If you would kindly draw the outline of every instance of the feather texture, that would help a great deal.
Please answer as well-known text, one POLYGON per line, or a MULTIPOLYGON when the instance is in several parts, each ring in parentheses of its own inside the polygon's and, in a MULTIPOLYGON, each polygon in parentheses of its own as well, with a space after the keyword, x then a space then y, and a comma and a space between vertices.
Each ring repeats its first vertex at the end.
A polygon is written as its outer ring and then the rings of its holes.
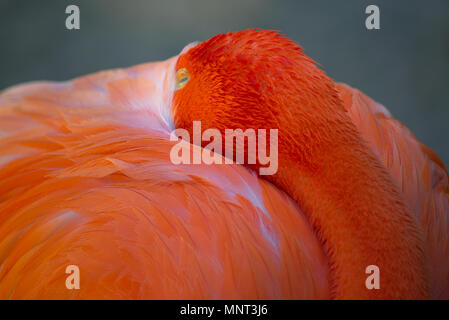
POLYGON ((388 110, 359 91, 344 84, 338 84, 340 96, 355 125, 382 162, 389 170, 414 216, 424 231, 430 264, 430 287, 431 297, 437 299, 449 299, 449 195, 448 176, 445 166, 436 154, 428 147, 420 143, 404 125, 392 117, 388 110))
MULTIPOLYGON (((407 261, 421 262, 420 230, 424 237, 425 254, 429 275, 421 275, 419 265, 409 275, 421 281, 428 278, 430 298, 449 299, 449 192, 447 171, 438 156, 420 142, 382 106, 360 92, 344 84, 335 84, 292 42, 274 32, 246 31, 241 33, 220 35, 198 46, 190 45, 178 56, 166 61, 97 73, 62 83, 44 82, 20 85, 0 93, 0 299, 8 299, 287 299, 324 299, 334 297, 335 279, 339 280, 340 296, 362 292, 361 284, 347 283, 358 261, 380 257, 391 268, 390 277, 407 261), (240 165, 173 165, 168 154, 176 142, 170 141, 170 133, 175 127, 174 114, 178 121, 204 119, 208 125, 252 122, 261 127, 269 121, 285 121, 283 149, 296 154, 283 163, 284 171, 277 186, 256 176, 254 172, 240 165), (176 65, 180 62, 190 69, 192 79, 172 107, 176 65), (375 204, 362 201, 387 193, 379 185, 346 175, 355 168, 359 177, 370 177, 390 188, 394 194, 378 201, 379 216, 370 216, 375 204), (68 290, 65 285, 67 265, 78 265, 81 273, 81 290, 68 290), (390 239, 401 252, 402 262, 397 265, 388 259, 394 252, 377 250, 374 238, 387 250, 390 239), (402 228, 399 236, 387 234, 381 222, 402 228), (357 201, 361 209, 346 216, 344 211, 357 201), (258 107, 264 103, 273 118, 267 120, 258 107), (404 250, 417 243, 416 257, 404 250), (288 181, 296 179, 299 187, 288 189, 288 181), (358 187, 374 192, 360 197, 358 187), (194 112, 181 103, 197 105, 194 112), (355 261, 346 271, 343 262, 355 261), (299 186, 301 177, 311 183, 299 186), (291 123, 300 120, 300 131, 291 123), (294 200, 280 189, 289 190, 294 200), (216 109, 217 101, 225 107, 216 109), (401 238, 411 241, 402 245, 401 238), (299 162, 303 171, 296 171, 299 162), (339 272, 346 278, 334 276, 339 272)), ((415 282, 406 280, 387 292, 388 297, 407 290, 415 282)), ((416 286, 416 297, 428 289, 422 284, 416 286)))
POLYGON ((2 162, 0 168, 0 298, 26 299, 31 298, 183 298, 188 299, 211 298, 328 298, 327 260, 305 217, 295 203, 270 183, 260 179, 243 167, 236 165, 172 165, 168 155, 174 143, 169 141, 167 124, 154 106, 165 92, 152 78, 155 65, 149 64, 129 69, 104 72, 63 83, 40 83, 25 85, 4 92, 0 97, 0 153, 2 162), (68 290, 65 286, 65 267, 73 264, 80 267, 81 290, 68 290))

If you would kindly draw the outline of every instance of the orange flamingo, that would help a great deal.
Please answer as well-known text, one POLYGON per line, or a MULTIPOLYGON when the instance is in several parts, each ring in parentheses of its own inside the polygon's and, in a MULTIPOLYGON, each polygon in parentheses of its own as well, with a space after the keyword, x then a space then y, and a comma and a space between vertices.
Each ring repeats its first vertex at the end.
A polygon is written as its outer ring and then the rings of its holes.
POLYGON ((217 36, 204 42, 186 47, 180 55, 165 61, 98 73, 62 83, 39 82, 13 87, 0 94, 0 298, 5 299, 224 299, 344 299, 449 298, 449 192, 447 171, 437 155, 421 143, 381 105, 347 85, 335 83, 306 56, 298 45, 273 31, 246 30, 217 36), (169 139, 170 132, 177 127, 191 131, 194 120, 202 121, 202 129, 216 128, 223 132, 227 128, 279 128, 279 168, 276 174, 262 178, 255 175, 260 165, 174 165, 168 155, 175 142, 169 139), (68 290, 65 285, 67 265, 77 265, 80 270, 80 290, 68 290), (368 290, 365 285, 367 265, 377 265, 380 271, 380 289, 368 290))

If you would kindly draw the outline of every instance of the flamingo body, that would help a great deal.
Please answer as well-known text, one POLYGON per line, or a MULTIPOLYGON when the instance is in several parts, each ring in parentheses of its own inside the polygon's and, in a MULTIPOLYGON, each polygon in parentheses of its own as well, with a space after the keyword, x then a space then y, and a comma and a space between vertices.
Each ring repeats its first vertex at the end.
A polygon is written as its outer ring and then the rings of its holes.
MULTIPOLYGON (((259 177, 252 171, 240 165, 174 165, 168 156, 174 143, 169 136, 184 109, 171 110, 175 72, 179 58, 175 57, 165 62, 150 63, 126 69, 101 72, 62 83, 40 83, 26 84, 7 90, 0 95, 0 298, 5 299, 123 299, 325 299, 334 297, 333 263, 305 209, 277 185, 259 177), (68 290, 65 285, 67 265, 78 265, 81 273, 81 290, 68 290)), ((429 298, 449 298, 449 227, 448 176, 443 164, 433 152, 422 144, 382 106, 360 92, 343 84, 335 84, 336 96, 370 151, 388 172, 423 236, 429 298)))

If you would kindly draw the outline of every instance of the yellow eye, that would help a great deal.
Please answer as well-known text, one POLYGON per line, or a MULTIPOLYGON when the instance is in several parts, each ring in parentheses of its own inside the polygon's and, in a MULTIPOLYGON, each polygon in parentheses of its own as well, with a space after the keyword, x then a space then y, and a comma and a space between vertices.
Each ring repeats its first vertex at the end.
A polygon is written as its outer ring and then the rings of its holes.
POLYGON ((186 68, 182 68, 178 70, 176 74, 176 90, 182 89, 187 83, 189 81, 190 77, 187 69, 186 68))

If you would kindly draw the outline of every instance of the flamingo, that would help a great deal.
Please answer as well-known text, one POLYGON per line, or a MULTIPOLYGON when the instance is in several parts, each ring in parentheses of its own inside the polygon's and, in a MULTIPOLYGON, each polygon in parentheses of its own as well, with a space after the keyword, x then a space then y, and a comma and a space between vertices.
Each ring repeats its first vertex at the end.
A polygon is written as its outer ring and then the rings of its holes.
POLYGON ((2 92, 0 96, 0 299, 449 299, 449 198, 448 175, 443 163, 431 149, 420 143, 406 127, 392 117, 386 108, 352 87, 332 81, 303 51, 301 47, 276 31, 262 30, 245 30, 218 35, 206 41, 189 45, 179 55, 167 60, 96 73, 65 82, 38 82, 19 85, 2 92), (176 127, 192 132, 192 121, 201 121, 203 130, 215 128, 223 132, 228 128, 279 129, 279 169, 274 175, 258 176, 260 165, 173 164, 168 156, 176 142, 169 136, 176 127), (80 289, 71 290, 66 287, 66 268, 70 264, 80 268, 80 289), (379 289, 368 289, 366 267, 372 265, 379 268, 380 284, 379 289))

